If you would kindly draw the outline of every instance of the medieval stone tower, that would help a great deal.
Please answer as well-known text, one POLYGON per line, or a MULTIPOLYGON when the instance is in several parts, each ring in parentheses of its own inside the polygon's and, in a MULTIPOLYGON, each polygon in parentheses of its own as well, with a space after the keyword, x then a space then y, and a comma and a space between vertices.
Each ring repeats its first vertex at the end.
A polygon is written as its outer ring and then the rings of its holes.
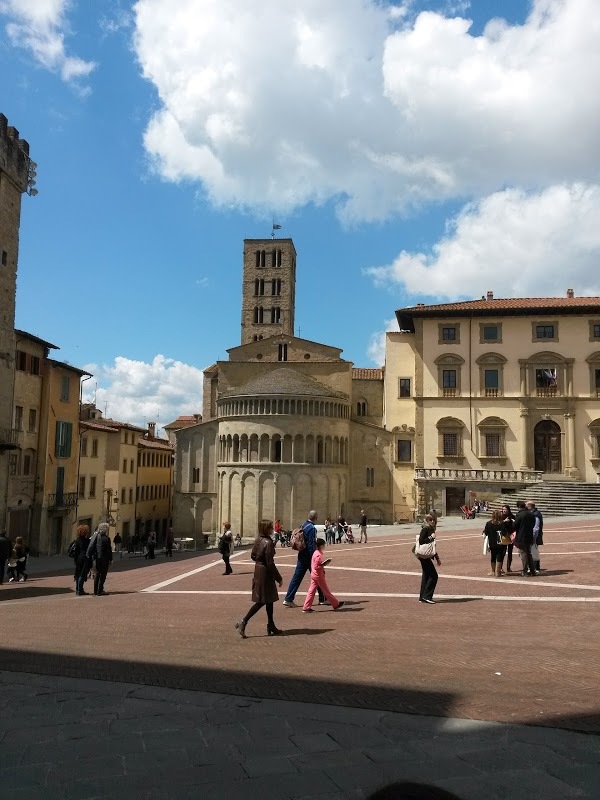
POLYGON ((295 285, 296 275, 296 251, 292 239, 244 239, 241 338, 242 345, 280 334, 293 336, 294 330, 295 285))
POLYGON ((8 451, 17 447, 18 432, 13 430, 13 403, 15 344, 14 328, 17 266, 21 202, 21 194, 27 190, 30 164, 28 143, 20 138, 17 129, 8 126, 7 118, 0 113, 0 530, 4 530, 6 523, 6 505, 8 474, 8 451))

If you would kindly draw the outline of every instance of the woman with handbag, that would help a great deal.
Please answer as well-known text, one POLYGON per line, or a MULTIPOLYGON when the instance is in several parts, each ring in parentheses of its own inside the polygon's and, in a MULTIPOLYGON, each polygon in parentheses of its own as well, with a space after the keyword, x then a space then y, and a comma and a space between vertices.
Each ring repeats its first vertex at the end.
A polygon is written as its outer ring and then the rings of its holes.
POLYGON ((502 525, 502 543, 507 545, 507 561, 506 572, 510 573, 512 564, 514 544, 515 518, 508 504, 504 504, 501 509, 502 525))
POLYGON ((430 604, 435 604, 433 596, 438 579, 438 574, 434 563, 434 559, 439 567, 442 563, 437 553, 435 535, 436 521, 432 515, 428 514, 425 518, 425 522, 417 539, 415 547, 415 554, 421 563, 422 573, 421 587, 419 597, 419 602, 430 604))
POLYGON ((502 517, 500 511, 493 511, 491 520, 487 522, 481 535, 487 536, 489 546, 491 565, 491 570, 488 574, 488 576, 500 577, 503 573, 502 569, 502 565, 506 551, 506 544, 502 544, 502 517))
POLYGON ((276 584, 282 586, 282 578, 274 562, 275 546, 271 537, 273 530, 273 522, 269 520, 262 520, 259 524, 259 531, 250 556, 255 563, 255 568, 252 586, 252 599, 254 604, 242 620, 236 623, 235 626, 242 638, 247 638, 245 632, 248 621, 265 605, 267 615, 267 632, 268 636, 281 634, 283 632, 276 628, 273 617, 273 604, 279 600, 276 584))

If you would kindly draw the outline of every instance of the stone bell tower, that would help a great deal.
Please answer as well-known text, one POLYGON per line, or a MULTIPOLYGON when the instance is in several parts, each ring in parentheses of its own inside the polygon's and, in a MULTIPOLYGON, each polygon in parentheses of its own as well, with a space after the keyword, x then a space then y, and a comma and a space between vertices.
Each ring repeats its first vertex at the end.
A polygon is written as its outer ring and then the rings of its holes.
POLYGON ((19 133, 14 127, 8 126, 7 118, 0 113, 0 530, 4 530, 6 525, 6 506, 9 452, 19 446, 19 434, 13 423, 13 394, 15 367, 15 339, 14 330, 18 247, 22 193, 28 190, 30 174, 29 144, 19 137, 19 133))
POLYGON ((292 238, 273 239, 244 239, 243 265, 242 316, 241 323, 241 343, 246 344, 279 334, 294 335, 295 282, 296 268, 296 253, 292 238))

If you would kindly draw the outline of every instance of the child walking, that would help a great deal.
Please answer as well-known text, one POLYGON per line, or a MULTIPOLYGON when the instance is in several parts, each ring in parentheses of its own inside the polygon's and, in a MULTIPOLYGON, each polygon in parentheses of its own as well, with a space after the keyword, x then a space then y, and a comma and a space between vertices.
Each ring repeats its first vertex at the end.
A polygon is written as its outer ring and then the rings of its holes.
POLYGON ((313 613, 312 605, 317 589, 321 589, 334 611, 339 609, 344 605, 344 601, 338 601, 329 589, 326 580, 324 567, 330 560, 324 562, 323 558, 323 554, 326 544, 324 539, 318 538, 316 542, 317 547, 311 559, 311 582, 303 608, 303 613, 313 613))

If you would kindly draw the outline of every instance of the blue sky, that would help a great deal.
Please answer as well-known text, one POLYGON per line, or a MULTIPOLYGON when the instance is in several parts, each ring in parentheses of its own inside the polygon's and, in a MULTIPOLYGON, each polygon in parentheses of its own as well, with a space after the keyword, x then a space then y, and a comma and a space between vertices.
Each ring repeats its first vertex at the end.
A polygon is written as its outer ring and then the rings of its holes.
POLYGON ((235 0, 179 0, 177 16, 167 0, 92 4, 77 0, 0 0, 0 110, 30 143, 32 158, 38 163, 37 196, 23 201, 16 325, 60 345, 60 357, 78 365, 92 365, 109 415, 142 418, 190 413, 199 406, 199 371, 239 343, 242 239, 269 236, 273 217, 294 240, 298 254, 296 323, 305 337, 343 347, 345 357, 362 366, 381 362, 381 333, 400 305, 483 294, 562 294, 572 276, 578 293, 599 293, 595 273, 600 244, 591 231, 598 212, 598 94, 588 83, 596 81, 598 8, 591 0, 503 1, 503 24, 485 28, 500 6, 492 0, 461 2, 362 3, 358 0, 330 0, 326 13, 317 1, 244 3, 273 23, 273 36, 296 36, 297 56, 290 55, 290 43, 245 46, 256 34, 253 14, 238 15, 235 0), (585 109, 556 116, 556 106, 578 96, 584 77, 590 101, 585 109), (564 54, 556 44, 567 30, 569 42, 564 54), (540 219, 551 220, 551 237, 540 219))

